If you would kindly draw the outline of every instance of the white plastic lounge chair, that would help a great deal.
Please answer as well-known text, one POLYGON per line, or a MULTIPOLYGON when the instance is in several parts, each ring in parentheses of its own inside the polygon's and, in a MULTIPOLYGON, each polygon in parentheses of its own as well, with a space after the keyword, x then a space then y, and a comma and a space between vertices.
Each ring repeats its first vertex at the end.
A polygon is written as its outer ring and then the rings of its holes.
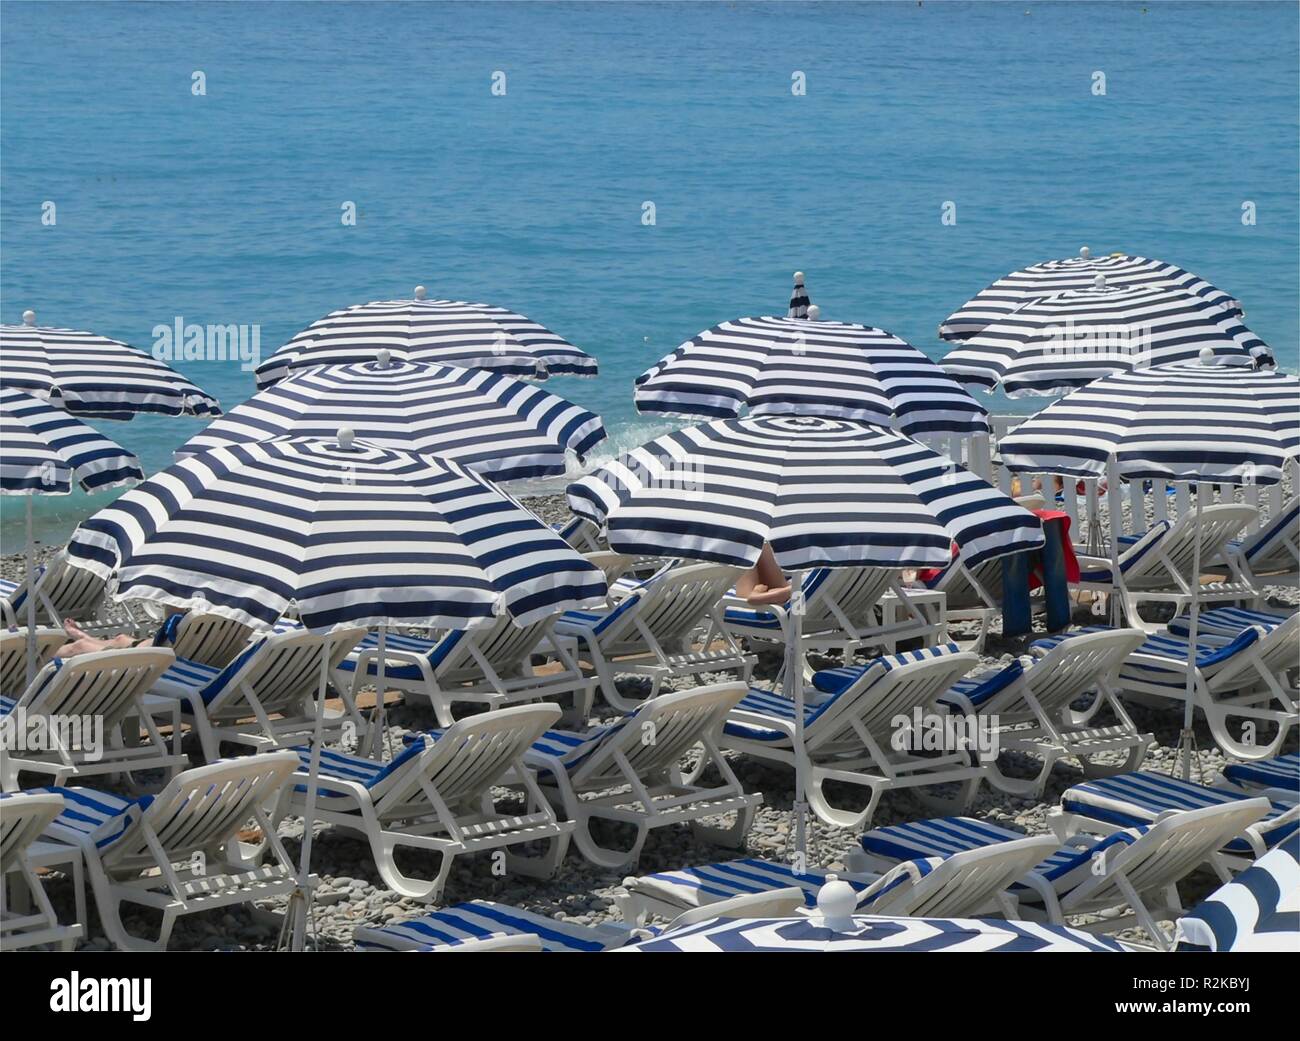
MULTIPOLYGON (((1300 615, 1294 615, 1265 635, 1257 628, 1245 629, 1230 641, 1219 645, 1198 641, 1193 680, 1194 705, 1204 713, 1218 747, 1238 759, 1251 760, 1273 757, 1281 750, 1292 728, 1300 722, 1300 698, 1289 676, 1300 664, 1300 615)), ((1116 685, 1128 694, 1172 700, 1185 705, 1188 649, 1187 639, 1166 635, 1153 635, 1128 658, 1119 674, 1116 685)))
MULTIPOLYGON (((596 680, 584 677, 575 657, 576 641, 553 634, 554 617, 521 627, 505 615, 478 629, 448 632, 436 641, 392 633, 385 634, 385 686, 429 698, 440 727, 453 724, 452 704, 469 703, 495 708, 526 701, 572 699, 571 716, 584 722, 590 717, 596 680), (547 653, 559 662, 559 671, 535 674, 530 663, 532 653, 547 653)), ((370 632, 334 669, 334 685, 338 690, 351 689, 354 700, 360 688, 378 677, 378 636, 370 632)))
MULTIPOLYGON (((1029 870, 1011 890, 1023 914, 1042 917, 1056 925, 1068 925, 1067 916, 1103 914, 1102 921, 1075 926, 1091 932, 1110 933, 1129 926, 1135 919, 1159 949, 1168 950, 1173 944, 1157 922, 1176 919, 1183 911, 1176 885, 1239 833, 1257 823, 1270 809, 1262 797, 1167 814, 1152 824, 1118 830, 1103 838, 1075 836, 1062 840, 1066 845, 1029 870)), ((862 845, 871 864, 886 862, 900 854, 916 856, 921 849, 941 850, 950 859, 1026 840, 1015 831, 969 818, 948 818, 880 829, 863 836, 862 845)), ((1049 848, 1057 843, 1048 836, 1049 848)))
POLYGON ((35 730, 19 721, 42 720, 43 747, 0 747, 0 786, 9 792, 17 789, 19 771, 51 774, 55 783, 102 774, 123 774, 134 787, 133 773, 146 770, 164 770, 168 776, 185 765, 185 757, 169 747, 157 727, 146 699, 148 690, 175 660, 170 649, 138 647, 93 652, 65 660, 56 658, 45 665, 5 717, 24 730, 35 730), (140 738, 140 725, 146 730, 143 742, 140 738))
MULTIPOLYGON (((541 950, 547 952, 597 952, 617 949, 635 940, 652 937, 658 931, 614 923, 584 924, 548 917, 521 908, 484 901, 473 901, 435 912, 422 918, 380 927, 360 926, 353 931, 358 950, 435 952, 465 950, 541 950)), ((766 893, 745 895, 710 906, 706 913, 712 917, 732 919, 790 914, 803 903, 801 890, 787 888, 766 893)), ((693 924, 698 918, 698 912, 681 915, 670 928, 693 924)))
MULTIPOLYGON (((1248 628, 1257 627, 1267 634, 1287 621, 1296 612, 1278 612, 1239 607, 1220 607, 1198 613, 1198 641, 1203 640, 1207 642, 1229 641, 1248 628)), ((1170 620, 1166 628, 1170 634, 1186 638, 1190 632, 1190 618, 1183 613, 1170 620)))
POLYGON ((1229 541, 1220 555, 1206 570, 1215 571, 1250 585, 1261 593, 1264 585, 1294 585, 1300 575, 1300 500, 1293 500, 1276 518, 1245 539, 1229 541))
MULTIPOLYGON (((28 634, 26 628, 0 631, 0 696, 12 700, 17 698, 26 687, 26 679, 28 634)), ((35 631, 35 662, 38 670, 51 660, 56 650, 68 642, 69 638, 62 629, 40 628, 35 631)))
POLYGON ((19 585, 15 580, 0 579, 0 626, 11 628, 18 626, 18 620, 14 614, 11 601, 19 585))
MULTIPOLYGON (((317 820, 360 833, 367 839, 381 877, 392 891, 416 900, 436 900, 441 894, 456 856, 535 842, 547 842, 547 852, 532 857, 507 852, 507 866, 511 872, 534 877, 550 877, 562 860, 574 825, 557 819, 520 757, 561 715, 555 705, 529 705, 482 713, 456 723, 446 730, 419 737, 388 763, 328 750, 322 752, 316 813, 317 820), (397 864, 396 853, 402 848, 439 853, 438 869, 431 879, 417 878, 397 864), (523 815, 498 811, 490 789, 508 782, 524 787, 529 803, 523 815)), ((301 813, 305 803, 310 749, 299 748, 299 768, 293 784, 285 789, 275 813, 277 821, 288 813, 301 813)))
POLYGON ((637 701, 621 696, 616 685, 617 672, 647 676, 651 683, 650 697, 656 696, 665 680, 709 672, 738 671, 747 682, 756 658, 745 654, 723 622, 718 603, 733 584, 739 569, 711 564, 669 567, 629 591, 614 607, 601 611, 569 611, 561 615, 554 628, 558 634, 578 639, 583 655, 591 662, 603 696, 610 705, 623 713, 636 709, 637 701))
POLYGON ((220 669, 224 668, 243 652, 258 637, 253 629, 232 619, 206 612, 191 611, 181 615, 174 615, 166 620, 155 635, 154 645, 169 646, 179 659, 220 669))
MULTIPOLYGON (((35 609, 38 621, 54 627, 61 627, 65 618, 73 618, 85 630, 93 634, 108 630, 119 632, 125 629, 135 631, 140 627, 138 621, 126 605, 114 603, 107 597, 108 583, 96 574, 71 564, 67 559, 66 550, 60 550, 36 574, 34 584, 36 595, 35 609)), ((27 582, 15 584, 6 598, 9 618, 24 623, 26 619, 27 582)))
POLYGON ((938 713, 937 699, 979 662, 977 656, 949 644, 881 658, 850 672, 853 678, 840 692, 805 706, 804 747, 795 749, 794 703, 780 694, 753 688, 729 715, 724 731, 723 747, 792 767, 803 757, 808 789, 804 796, 819 818, 838 827, 858 828, 869 822, 884 791, 903 788, 931 789, 916 793, 936 804, 966 807, 973 798, 986 769, 974 750, 957 750, 933 756, 916 755, 894 748, 900 719, 910 723, 915 712, 938 713), (864 810, 835 807, 823 789, 828 780, 867 788, 870 796, 864 810), (933 789, 942 785, 954 785, 955 794, 945 798, 933 789))
MULTIPOLYGON (((800 620, 802 645, 806 651, 823 654, 837 650, 849 662, 857 651, 870 647, 893 652, 901 639, 925 638, 929 642, 946 637, 946 620, 941 609, 936 620, 929 619, 908 598, 896 570, 871 567, 813 568, 803 582, 803 614, 800 620), (908 617, 886 624, 881 616, 882 599, 891 592, 908 617)), ((776 614, 731 595, 724 600, 724 621, 733 634, 758 642, 784 644, 784 632, 776 614)), ((788 602, 783 606, 788 612, 792 605, 788 602)))
MULTIPOLYGON (((965 851, 945 858, 920 858, 899 863, 875 878, 836 873, 858 893, 857 913, 942 917, 972 916, 998 906, 1007 917, 1016 917, 1014 901, 1005 897, 1006 890, 1060 845, 1049 835, 965 851)), ((805 907, 815 908, 820 887, 825 881, 826 871, 795 873, 786 865, 760 860, 748 860, 627 879, 616 899, 626 920, 639 922, 651 914, 669 918, 688 910, 714 907, 735 892, 761 893, 780 883, 784 873, 803 895, 805 907)))
POLYGON ((1249 762, 1228 764, 1223 771, 1224 780, 1238 789, 1255 794, 1266 794, 1281 801, 1300 800, 1300 753, 1290 753, 1271 759, 1249 762))
POLYGON ((701 840, 741 848, 763 796, 746 793, 715 742, 728 711, 746 694, 745 685, 732 682, 664 694, 648 701, 618 722, 579 733, 550 730, 524 755, 527 765, 536 770, 544 792, 576 826, 574 839, 584 857, 603 868, 624 869, 635 864, 651 829, 688 822, 701 840), (635 839, 625 851, 602 846, 591 827, 596 820, 620 822, 636 827, 635 839), (683 777, 680 760, 698 744, 704 749, 690 777, 683 777), (694 782, 710 764, 716 768, 722 781, 713 787, 694 782), (706 826, 702 819, 735 814, 734 825, 706 826))
POLYGON ((1176 949, 1180 951, 1286 951, 1294 953, 1300 943, 1300 836, 1292 836, 1217 891, 1177 922, 1176 949))
MULTIPOLYGON (((1188 511, 1173 524, 1162 520, 1124 547, 1118 558, 1118 576, 1113 575, 1110 558, 1080 556, 1080 589, 1119 597, 1127 625, 1156 633, 1161 627, 1140 618, 1139 607, 1145 603, 1171 603, 1184 610, 1191 602, 1193 586, 1200 582, 1200 576, 1192 575, 1196 536, 1196 511, 1188 511)), ((1254 506, 1224 504, 1207 506, 1201 511, 1201 552, 1202 570, 1224 550, 1225 545, 1257 515, 1254 506)), ((1249 582, 1235 578, 1211 583, 1200 583, 1199 599, 1202 604, 1254 600, 1259 594, 1249 582)))
POLYGON ((1005 774, 995 759, 989 762, 988 782, 1006 792, 1041 796, 1057 761, 1072 758, 1088 778, 1138 769, 1155 737, 1141 733, 1113 693, 1114 680, 1125 658, 1144 642, 1145 634, 1136 630, 1112 630, 1082 635, 1061 641, 1036 662, 1026 658, 990 675, 962 681, 939 700, 952 711, 986 717, 995 722, 994 733, 999 751, 1020 751, 1042 759, 1042 766, 1037 776, 1029 780, 1005 774), (1118 722, 1105 725, 1093 725, 1101 708, 1108 708, 1118 722), (1079 710, 1072 706, 1091 692, 1091 703, 1079 710), (1121 762, 1109 761, 1116 752, 1126 754, 1121 762))
MULTIPOLYGON (((1084 832, 1106 835, 1117 830, 1154 824, 1164 816, 1174 812, 1240 803, 1256 797, 1246 793, 1203 786, 1164 774, 1140 772, 1088 781, 1067 789, 1061 796, 1060 805, 1048 811, 1047 824, 1058 837, 1084 832)), ((1246 866, 1300 829, 1300 806, 1271 799, 1268 811, 1258 822, 1248 825, 1222 844, 1216 857, 1206 858, 1224 881, 1228 881, 1228 868, 1246 866)))
MULTIPOLYGON (((220 743, 226 741, 258 749, 308 743, 314 730, 321 661, 326 638, 297 629, 264 637, 251 644, 227 666, 221 669, 179 659, 156 680, 152 693, 179 701, 182 717, 193 726, 198 735, 204 759, 210 763, 220 758, 220 743)), ((362 734, 366 723, 351 701, 349 688, 340 688, 345 707, 342 714, 325 718, 326 739, 337 738, 345 723, 350 721, 362 734)), ((331 668, 336 667, 366 633, 361 628, 334 631, 329 635, 331 668)))
POLYGON ((72 950, 76 939, 84 934, 84 924, 61 925, 38 875, 29 860, 29 852, 44 830, 64 810, 64 800, 59 794, 29 793, 0 794, 0 950, 8 951, 22 948, 57 944, 60 950, 72 950), (19 911, 15 906, 15 887, 33 907, 19 911), (20 887, 11 884, 21 879, 20 887))
POLYGON ((248 756, 210 764, 178 774, 158 795, 135 801, 87 788, 38 789, 63 796, 67 808, 45 829, 45 836, 81 848, 101 921, 109 941, 122 950, 164 951, 177 916, 284 895, 294 887, 297 873, 265 811, 299 762, 292 751, 248 756), (147 907, 162 913, 158 935, 152 940, 129 933, 122 919, 123 904, 147 907), (239 833, 252 822, 259 829, 264 841, 254 846, 239 842, 239 833), (260 867, 254 859, 269 849, 272 859, 260 867))
POLYGON ((606 548, 601 544, 599 527, 588 519, 574 515, 565 523, 551 525, 557 534, 574 549, 581 553, 595 552, 606 548))

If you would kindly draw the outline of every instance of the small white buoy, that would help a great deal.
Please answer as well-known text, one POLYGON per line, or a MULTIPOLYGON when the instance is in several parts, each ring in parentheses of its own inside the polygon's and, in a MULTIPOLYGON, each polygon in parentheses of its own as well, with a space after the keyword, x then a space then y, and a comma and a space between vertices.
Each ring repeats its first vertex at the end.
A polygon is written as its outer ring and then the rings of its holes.
POLYGON ((808 307, 807 312, 807 316, 808 320, 816 321, 820 320, 820 309, 818 305, 813 304, 808 307))
POLYGON ((386 349, 380 349, 377 354, 377 363, 380 368, 387 368, 391 361, 392 356, 390 350, 386 349))
POLYGON ((35 326, 36 318, 36 313, 32 310, 24 310, 22 317, 24 324, 28 326, 35 326))
POLYGON ((1086 260, 1090 258, 1091 254, 1090 248, 1086 245, 1079 248, 1079 254, 1080 258, 1086 260))
POLYGON ((1100 289, 1106 288, 1107 283, 1105 275, 1100 273, 1095 276, 1094 283, 1095 288, 1100 289))
POLYGON ((857 894, 850 884, 841 880, 834 874, 827 874, 825 883, 819 888, 816 907, 823 927, 838 932, 849 932, 855 927, 852 916, 857 904, 857 894))
POLYGON ((426 287, 422 285, 417 285, 414 290, 414 298, 417 300, 425 300, 427 293, 426 287))
POLYGON ((804 284, 805 280, 804 272, 800 271, 796 271, 793 275, 793 282, 796 286, 800 286, 804 284))
POLYGON ((348 427, 344 427, 339 429, 337 436, 337 441, 339 448, 345 451, 352 451, 355 435, 354 430, 348 427))

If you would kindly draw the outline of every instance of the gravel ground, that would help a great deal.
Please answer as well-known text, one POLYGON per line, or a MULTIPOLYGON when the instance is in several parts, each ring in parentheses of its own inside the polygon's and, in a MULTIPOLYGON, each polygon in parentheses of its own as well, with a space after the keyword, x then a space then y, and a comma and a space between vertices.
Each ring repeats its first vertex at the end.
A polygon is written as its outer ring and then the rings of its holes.
MULTIPOLYGON (((313 869, 322 881, 315 900, 314 926, 318 944, 325 949, 351 949, 353 928, 361 924, 380 924, 426 914, 430 907, 389 892, 379 878, 365 841, 318 826, 313 847, 313 869)), ((494 876, 488 856, 457 858, 441 903, 445 905, 478 898, 499 901, 579 923, 620 919, 612 897, 625 875, 592 866, 572 847, 556 878, 545 880, 494 876)), ((636 871, 640 874, 741 856, 782 857, 788 846, 792 823, 793 773, 728 754, 747 791, 761 792, 765 798, 743 851, 726 850, 698 842, 688 828, 661 828, 651 833, 636 871)), ((275 947, 278 929, 244 907, 182 918, 172 934, 172 950, 263 950, 275 947)), ((1046 815, 1065 789, 1083 779, 1081 772, 1059 763, 1042 799, 1015 798, 982 785, 970 814, 1031 834, 1046 833, 1046 815)), ((1142 768, 1169 773, 1175 761, 1182 713, 1172 709, 1148 709, 1136 704, 1130 710, 1140 729, 1154 733, 1157 741, 1142 768)), ((855 846, 856 834, 812 820, 810 863, 838 867, 844 854, 855 846)), ((873 827, 934 816, 912 793, 890 793, 882 798, 873 827)), ((390 711, 389 747, 398 747, 403 734, 433 726, 432 712, 413 700, 390 711)), ((1197 723, 1194 776, 1211 783, 1225 764, 1202 721, 1197 723)), ((1024 652, 1036 635, 1019 639, 988 638, 980 669, 998 667, 1024 652)), ((1217 879, 1204 869, 1190 877, 1181 889, 1188 907, 1217 887, 1217 879)), ((544 520, 560 521, 569 515, 560 495, 525 500, 544 520)), ((54 874, 47 886, 60 912, 71 918, 71 884, 54 874)), ((778 655, 761 653, 754 682, 770 686, 780 665, 778 655)), ((280 828, 290 854, 296 856, 302 833, 302 821, 290 818, 280 828)), ((1278 607, 1300 602, 1296 588, 1269 588, 1270 602, 1278 607)), ((94 912, 84 949, 108 949, 94 912)), ((20 555, 0 559, 0 575, 20 578, 24 565, 20 555)), ((1094 621, 1086 603, 1077 606, 1075 620, 1083 625, 1094 621)), ((961 641, 975 636, 974 628, 957 625, 953 636, 961 641)), ((635 695, 638 681, 630 676, 619 683, 625 693, 635 695)), ((1293 733, 1287 750, 1298 747, 1293 733)))

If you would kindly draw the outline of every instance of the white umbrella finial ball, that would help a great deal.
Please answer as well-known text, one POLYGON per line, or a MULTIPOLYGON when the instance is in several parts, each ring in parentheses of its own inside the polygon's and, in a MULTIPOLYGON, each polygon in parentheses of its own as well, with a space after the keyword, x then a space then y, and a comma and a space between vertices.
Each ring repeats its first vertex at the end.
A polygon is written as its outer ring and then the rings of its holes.
POLYGON ((807 310, 807 319, 814 321, 820 320, 820 310, 819 306, 814 304, 809 306, 807 310))
POLYGON ((850 931, 853 927, 852 916, 857 904, 857 893, 849 883, 840 879, 834 874, 827 874, 825 882, 818 891, 816 906, 824 927, 836 931, 850 931))
POLYGON ((391 351, 387 349, 381 349, 377 354, 377 362, 380 368, 384 368, 388 367, 391 361, 391 351))
POLYGON ((425 286, 421 285, 417 285, 414 290, 414 298, 417 300, 424 300, 427 295, 427 290, 425 286))
POLYGON ((352 450, 355 437, 355 433, 353 429, 349 427, 343 427, 338 430, 337 441, 339 448, 345 451, 352 450))
POLYGON ((1080 258, 1086 260, 1090 258, 1091 254, 1090 248, 1085 245, 1079 248, 1079 254, 1080 258))
POLYGON ((31 326, 35 326, 36 317, 36 313, 32 310, 29 309, 24 311, 22 317, 24 324, 31 326))
POLYGON ((1105 274, 1097 274, 1094 280, 1094 286, 1098 289, 1104 289, 1107 284, 1105 274))
POLYGON ((793 283, 796 285, 803 285, 805 281, 805 276, 803 271, 796 271, 793 275, 793 283))
POLYGON ((1201 365, 1208 366, 1215 364, 1215 354, 1213 348, 1207 346, 1201 348, 1199 352, 1199 361, 1201 365))

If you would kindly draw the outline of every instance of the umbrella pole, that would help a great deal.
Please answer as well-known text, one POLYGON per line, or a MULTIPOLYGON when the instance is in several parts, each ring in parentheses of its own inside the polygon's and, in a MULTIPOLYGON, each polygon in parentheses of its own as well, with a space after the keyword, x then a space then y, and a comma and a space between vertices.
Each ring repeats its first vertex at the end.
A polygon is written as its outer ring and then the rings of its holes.
POLYGON ((27 626, 26 651, 26 684, 29 688, 34 680, 36 669, 36 607, 34 551, 34 534, 32 496, 30 492, 25 496, 26 504, 26 557, 25 561, 26 575, 26 618, 27 626))
POLYGON ((386 753, 386 712, 384 699, 386 683, 386 625, 379 625, 377 633, 377 657, 376 706, 371 715, 370 727, 365 739, 365 755, 380 761, 384 760, 386 753))
POLYGON ((1187 671, 1183 727, 1180 734, 1180 754, 1183 758, 1182 779, 1190 780, 1192 762, 1195 752, 1195 744, 1193 728, 1195 679, 1196 645, 1198 633, 1199 601, 1202 538, 1201 526, 1203 501, 1202 485, 1198 483, 1194 487, 1196 498, 1196 520, 1194 532, 1192 580, 1192 593, 1190 602, 1187 671))
MULTIPOLYGON (((1122 532, 1122 505, 1118 495, 1110 495, 1111 489, 1118 489, 1118 469, 1116 457, 1113 452, 1107 459, 1107 494, 1109 522, 1109 537, 1112 591, 1108 594, 1109 621, 1112 626, 1117 627, 1121 624, 1121 598, 1118 593, 1118 585, 1120 576, 1119 563, 1119 538, 1122 532)), ((1100 493, 1099 488, 1095 495, 1098 522, 1096 530, 1100 539, 1100 493)))
POLYGON ((803 573, 798 571, 792 578, 792 594, 790 608, 785 618, 786 634, 785 679, 786 692, 794 704, 795 791, 792 807, 794 820, 792 829, 796 867, 800 871, 806 870, 809 849, 807 820, 808 806, 806 799, 806 757, 804 749, 804 692, 802 651, 803 573))
POLYGON ((321 755, 323 744, 323 725, 332 638, 327 636, 323 644, 316 711, 310 759, 299 873, 296 887, 289 900, 285 925, 290 937, 290 949, 295 952, 305 950, 306 931, 311 908, 310 862, 321 755))

